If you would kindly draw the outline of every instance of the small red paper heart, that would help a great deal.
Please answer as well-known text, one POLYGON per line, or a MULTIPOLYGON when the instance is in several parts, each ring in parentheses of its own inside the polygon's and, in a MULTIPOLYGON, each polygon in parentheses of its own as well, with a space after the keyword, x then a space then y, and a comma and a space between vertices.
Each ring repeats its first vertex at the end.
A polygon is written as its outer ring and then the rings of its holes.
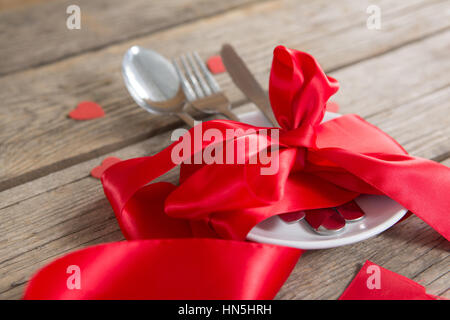
POLYGON ((331 112, 337 113, 339 110, 339 105, 335 102, 331 102, 331 101, 326 103, 326 111, 331 112))
POLYGON ((318 209, 307 210, 305 218, 306 220, 314 229, 318 229, 322 225, 325 229, 332 230, 339 230, 345 226, 345 220, 338 214, 334 208, 322 208, 318 209))
POLYGON ((101 106, 94 102, 88 101, 83 101, 78 104, 76 108, 69 113, 69 117, 70 117, 75 120, 88 120, 102 117, 105 115, 104 111, 101 106))
POLYGON ((91 170, 91 176, 95 178, 100 179, 105 170, 116 163, 123 161, 119 158, 115 157, 107 157, 102 161, 101 165, 100 165, 96 167, 91 170))
POLYGON ((355 221, 360 219, 364 217, 364 213, 357 203, 353 200, 337 207, 336 208, 336 209, 343 217, 346 221, 355 221))
POLYGON ((218 55, 210 57, 207 61, 207 65, 212 74, 216 74, 225 72, 226 70, 222 60, 221 56, 218 55))
POLYGON ((281 214, 279 216, 282 220, 288 223, 295 222, 296 222, 303 219, 305 216, 305 212, 303 211, 295 211, 297 212, 292 212, 281 214))

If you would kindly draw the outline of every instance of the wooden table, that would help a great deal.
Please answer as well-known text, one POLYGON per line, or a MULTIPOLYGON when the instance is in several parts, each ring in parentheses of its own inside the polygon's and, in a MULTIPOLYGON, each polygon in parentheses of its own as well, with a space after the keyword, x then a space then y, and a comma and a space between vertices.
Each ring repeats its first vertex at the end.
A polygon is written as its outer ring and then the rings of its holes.
MULTIPOLYGON (((111 208, 104 196, 100 182, 88 173, 107 156, 126 158, 153 154, 168 145, 170 132, 182 124, 175 118, 153 116, 138 108, 126 91, 121 76, 120 63, 125 50, 135 44, 154 49, 171 58, 190 50, 198 50, 203 59, 216 54, 224 42, 232 42, 266 90, 273 49, 278 43, 312 53, 329 74, 340 81, 341 89, 333 99, 340 104, 342 113, 358 113, 395 138, 413 155, 432 159, 450 166, 450 0, 374 1, 345 0, 332 3, 326 0, 307 1, 283 0, 260 1, 246 0, 164 0, 158 1, 78 0, 82 17, 81 30, 67 30, 66 25, 66 8, 73 1, 20 0, 0 0, 0 298, 19 299, 30 276, 39 268, 61 255, 90 245, 123 239, 111 208), (66 116, 82 100, 96 101, 107 111, 104 118, 88 121, 73 121, 66 116), (371 3, 381 7, 381 30, 368 30, 366 9, 371 3)), ((281 299, 337 299, 367 258, 426 286, 429 293, 450 297, 449 243, 417 217, 412 217, 378 236, 356 244, 332 249, 306 252, 277 296, 281 299)), ((216 77, 236 108, 251 107, 225 73, 216 77)), ((170 173, 167 178, 176 182, 176 173, 170 173)))

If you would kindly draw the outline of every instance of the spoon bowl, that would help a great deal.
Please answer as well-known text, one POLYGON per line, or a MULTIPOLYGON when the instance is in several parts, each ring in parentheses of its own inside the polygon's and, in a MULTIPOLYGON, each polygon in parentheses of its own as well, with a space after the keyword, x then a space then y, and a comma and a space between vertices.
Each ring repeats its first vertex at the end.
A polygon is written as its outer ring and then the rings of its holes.
POLYGON ((184 110, 186 106, 186 98, 181 86, 179 77, 172 63, 164 57, 154 51, 143 48, 139 46, 133 46, 126 52, 122 61, 122 73, 124 81, 129 93, 137 104, 144 109, 151 113, 160 114, 175 114, 192 127, 194 123, 194 119, 187 114, 184 110))

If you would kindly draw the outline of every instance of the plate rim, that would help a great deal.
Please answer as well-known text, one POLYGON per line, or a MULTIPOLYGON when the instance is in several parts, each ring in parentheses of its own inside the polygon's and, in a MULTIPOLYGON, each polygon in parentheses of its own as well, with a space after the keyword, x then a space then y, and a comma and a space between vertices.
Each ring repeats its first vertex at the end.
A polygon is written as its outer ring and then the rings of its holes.
MULTIPOLYGON (((383 232, 391 227, 401 219, 409 210, 398 204, 402 207, 391 217, 377 226, 373 228, 365 230, 360 233, 350 236, 342 238, 332 238, 318 242, 309 240, 305 241, 293 240, 286 240, 267 237, 252 233, 258 226, 257 224, 247 235, 247 240, 262 243, 285 246, 301 249, 313 250, 333 248, 351 244, 366 240, 383 232)), ((277 216, 273 216, 268 219, 276 217, 277 216)), ((390 197, 385 196, 393 201, 390 197)))

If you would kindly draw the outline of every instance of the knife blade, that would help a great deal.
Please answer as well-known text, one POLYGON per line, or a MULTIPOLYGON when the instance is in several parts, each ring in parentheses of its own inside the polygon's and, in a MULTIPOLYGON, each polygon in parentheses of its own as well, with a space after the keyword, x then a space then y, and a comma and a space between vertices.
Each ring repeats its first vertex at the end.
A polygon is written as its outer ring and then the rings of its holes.
POLYGON ((247 67, 245 63, 230 44, 224 44, 221 49, 221 56, 226 69, 237 87, 243 92, 245 96, 259 108, 267 119, 271 122, 273 126, 278 127, 277 121, 273 113, 268 96, 247 67))

